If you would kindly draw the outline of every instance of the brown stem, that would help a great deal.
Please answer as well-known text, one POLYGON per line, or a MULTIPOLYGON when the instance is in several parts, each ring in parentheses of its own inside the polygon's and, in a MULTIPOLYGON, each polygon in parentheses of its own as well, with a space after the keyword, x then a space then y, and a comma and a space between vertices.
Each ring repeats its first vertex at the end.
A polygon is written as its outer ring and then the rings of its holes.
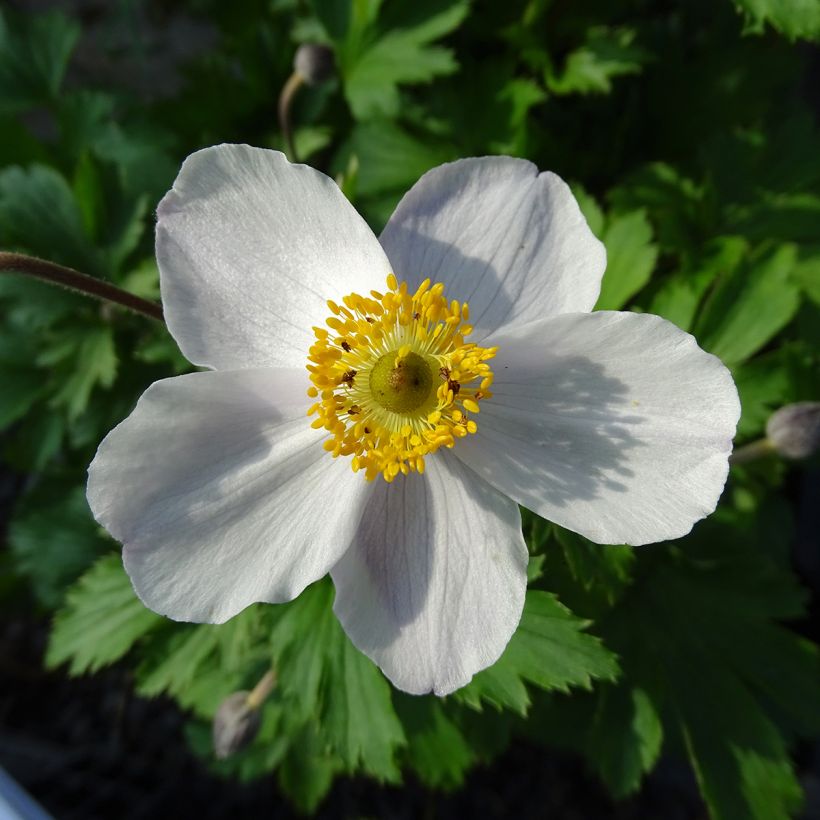
POLYGON ((282 88, 278 103, 278 114, 279 124, 286 143, 289 156, 292 162, 298 162, 293 137, 290 120, 290 108, 295 95, 304 82, 304 77, 294 70, 282 88))
POLYGON ((251 709, 258 709, 262 704, 276 685, 277 679, 276 673, 274 669, 270 669, 259 681, 248 695, 246 702, 251 709))
POLYGON ((52 262, 18 253, 0 252, 0 270, 25 275, 55 284, 76 292, 115 304, 160 322, 164 321, 162 305, 152 301, 144 299, 115 286, 72 269, 52 262))
POLYGON ((762 438, 741 447, 734 451, 729 458, 730 464, 734 465, 746 463, 771 454, 775 452, 774 448, 771 442, 768 438, 762 438))

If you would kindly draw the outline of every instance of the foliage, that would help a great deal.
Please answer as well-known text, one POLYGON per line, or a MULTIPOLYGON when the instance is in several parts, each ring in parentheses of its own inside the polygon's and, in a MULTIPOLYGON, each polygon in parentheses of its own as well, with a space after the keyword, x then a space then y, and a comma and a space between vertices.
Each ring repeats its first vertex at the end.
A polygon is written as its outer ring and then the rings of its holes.
MULTIPOLYGON (((813 0, 758 0, 560 4, 542 0, 470 5, 466 0, 269 2, 200 0, 163 12, 204 27, 204 47, 184 55, 167 48, 161 89, 152 77, 128 84, 93 73, 76 55, 80 24, 64 15, 0 12, 0 248, 42 255, 156 300, 159 295, 152 241, 152 211, 188 152, 224 140, 283 148, 273 106, 299 42, 326 42, 336 53, 337 79, 301 90, 294 107, 295 142, 302 159, 331 174, 378 231, 402 194, 428 168, 463 155, 519 154, 570 179, 591 227, 607 245, 609 262, 597 308, 657 312, 692 333, 731 368, 743 401, 738 443, 760 437, 769 414, 783 403, 818 398, 818 312, 820 308, 820 161, 817 122, 796 89, 808 83, 812 53, 791 41, 820 39, 820 6, 813 0)), ((795 500, 790 469, 773 460, 734 470, 717 513, 677 543, 643 548, 599 547, 525 512, 525 533, 531 553, 530 588, 520 628, 499 661, 450 698, 411 698, 391 689, 377 668, 351 645, 332 614, 332 585, 319 581, 289 605, 251 607, 221 627, 175 624, 147 611, 135 597, 114 546, 92 521, 84 500, 85 469, 103 435, 127 413, 148 383, 189 368, 162 326, 5 273, 0 280, 0 451, 8 467, 29 478, 7 531, 14 583, 54 620, 45 663, 82 675, 118 661, 132 670, 138 694, 171 696, 188 712, 190 745, 224 775, 248 779, 275 772, 280 787, 303 812, 316 809, 338 775, 358 773, 393 784, 410 774, 431 789, 456 789, 473 766, 498 756, 516 736, 580 753, 618 800, 636 791, 664 754, 688 759, 713 818, 793 816, 800 808, 800 787, 790 753, 797 738, 819 734, 820 664, 806 619, 806 596, 790 565, 795 500), (279 677, 254 744, 228 762, 211 759, 208 722, 225 695, 251 687, 273 663, 279 677)), ((119 77, 142 78, 143 44, 136 42, 107 56, 119 77)), ((11 610, 22 599, 3 584, 0 605, 11 610)), ((101 24, 120 25, 116 3, 101 24)))

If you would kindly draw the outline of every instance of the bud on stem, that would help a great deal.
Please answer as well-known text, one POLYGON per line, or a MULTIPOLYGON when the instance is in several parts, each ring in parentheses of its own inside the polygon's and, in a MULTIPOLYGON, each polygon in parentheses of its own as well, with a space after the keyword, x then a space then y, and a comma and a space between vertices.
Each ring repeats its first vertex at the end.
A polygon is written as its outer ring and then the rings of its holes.
POLYGON ((250 745, 259 731, 261 723, 260 708, 276 684, 276 672, 271 669, 265 674, 251 691, 238 691, 228 696, 220 705, 214 718, 212 733, 214 752, 217 759, 225 759, 250 745))
POLYGON ((326 46, 315 44, 303 44, 298 48, 294 59, 293 72, 282 87, 278 103, 278 118, 290 159, 294 162, 298 161, 295 149, 290 119, 290 109, 296 94, 303 84, 310 86, 321 84, 332 77, 335 67, 335 62, 332 50, 326 46))
POLYGON ((820 448, 820 402, 801 402, 782 407, 769 418, 766 427, 766 437, 745 445, 734 451, 730 458, 731 465, 745 463, 767 455, 776 454, 789 459, 800 459, 809 457, 820 448))

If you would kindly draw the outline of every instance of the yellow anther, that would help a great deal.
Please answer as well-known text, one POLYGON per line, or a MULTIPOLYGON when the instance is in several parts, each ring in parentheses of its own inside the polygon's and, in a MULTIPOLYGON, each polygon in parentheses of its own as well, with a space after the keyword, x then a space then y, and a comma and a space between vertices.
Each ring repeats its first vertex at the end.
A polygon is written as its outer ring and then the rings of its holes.
POLYGON ((387 278, 388 292, 371 291, 368 297, 350 293, 341 300, 344 306, 328 299, 329 316, 325 323, 336 335, 320 327, 314 328, 315 342, 310 347, 306 364, 311 382, 307 395, 316 400, 308 411, 313 429, 325 428, 329 436, 322 446, 334 457, 350 457, 351 468, 372 480, 380 475, 389 482, 401 475, 425 472, 425 458, 443 447, 452 448, 458 439, 477 432, 477 424, 464 413, 478 413, 478 400, 488 398, 493 375, 486 362, 497 352, 464 341, 471 331, 468 304, 444 298, 444 285, 425 279, 413 293, 391 273, 387 278))

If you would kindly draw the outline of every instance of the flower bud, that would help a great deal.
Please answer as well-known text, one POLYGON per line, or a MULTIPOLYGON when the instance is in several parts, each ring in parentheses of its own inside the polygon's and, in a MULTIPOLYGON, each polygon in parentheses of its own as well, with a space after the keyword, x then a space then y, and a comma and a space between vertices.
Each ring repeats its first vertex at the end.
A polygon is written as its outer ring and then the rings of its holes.
POLYGON ((232 694, 223 701, 216 712, 213 723, 213 744, 215 755, 219 760, 224 759, 246 748, 254 739, 259 729, 261 721, 259 710, 253 706, 249 700, 250 693, 246 691, 239 691, 232 694))
POLYGON ((766 427, 766 433, 772 447, 782 456, 795 459, 806 458, 816 451, 820 445, 820 402, 801 402, 782 407, 769 418, 766 427))
POLYGON ((335 67, 334 55, 331 49, 326 46, 315 44, 303 44, 297 49, 294 60, 294 71, 302 77, 307 85, 317 85, 329 80, 333 75, 335 67))

